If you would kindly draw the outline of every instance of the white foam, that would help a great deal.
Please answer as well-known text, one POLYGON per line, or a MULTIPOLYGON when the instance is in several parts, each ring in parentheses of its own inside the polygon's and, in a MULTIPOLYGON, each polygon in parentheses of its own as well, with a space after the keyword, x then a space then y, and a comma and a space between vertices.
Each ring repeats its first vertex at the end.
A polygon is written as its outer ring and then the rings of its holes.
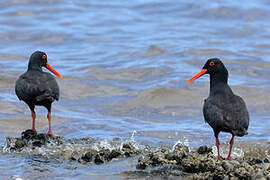
MULTIPOLYGON (((242 148, 235 146, 234 145, 231 153, 232 158, 243 158, 244 156, 244 152, 242 148)), ((220 147, 220 155, 223 157, 227 157, 229 152, 229 144, 225 143, 226 144, 221 144, 220 147)), ((214 146, 212 146, 212 151, 215 156, 217 156, 217 148, 214 144, 214 146)))
POLYGON ((14 175, 10 177, 10 180, 25 180, 22 178, 18 175, 14 175))
POLYGON ((135 129, 132 133, 131 138, 130 136, 130 140, 132 143, 136 143, 135 138, 135 136, 137 132, 135 129))
POLYGON ((178 145, 184 146, 187 146, 190 152, 191 148, 190 150, 190 144, 187 138, 185 137, 184 136, 182 140, 179 140, 173 145, 172 150, 173 152, 178 145))

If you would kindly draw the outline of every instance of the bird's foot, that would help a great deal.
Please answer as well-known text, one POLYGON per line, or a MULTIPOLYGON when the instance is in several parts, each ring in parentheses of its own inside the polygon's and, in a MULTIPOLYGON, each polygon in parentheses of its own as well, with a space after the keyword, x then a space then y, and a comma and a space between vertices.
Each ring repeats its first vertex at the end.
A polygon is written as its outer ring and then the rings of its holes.
POLYGON ((233 157, 229 156, 225 159, 227 160, 231 160, 232 158, 233 157))
POLYGON ((32 132, 33 131, 37 133, 36 129, 34 128, 32 128, 32 132))
POLYGON ((56 134, 51 130, 49 130, 47 134, 52 136, 56 136, 56 134))
POLYGON ((220 161, 225 159, 221 156, 218 156, 218 160, 220 161))

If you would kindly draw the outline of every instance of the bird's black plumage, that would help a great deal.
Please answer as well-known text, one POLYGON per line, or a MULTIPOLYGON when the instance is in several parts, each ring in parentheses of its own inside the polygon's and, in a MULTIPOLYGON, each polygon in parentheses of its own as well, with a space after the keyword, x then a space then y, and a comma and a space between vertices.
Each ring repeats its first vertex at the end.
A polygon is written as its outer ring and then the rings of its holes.
POLYGON ((216 136, 217 136, 220 131, 228 132, 236 136, 242 136, 247 134, 249 123, 249 115, 245 103, 241 97, 234 94, 230 87, 227 83, 228 77, 228 72, 226 68, 222 62, 218 59, 209 59, 206 63, 203 69, 207 69, 207 71, 210 75, 210 92, 209 97, 205 100, 203 110, 204 117, 206 122, 212 127, 214 131, 216 136), (214 66, 209 66, 210 62, 214 62, 214 66))
MULTIPOLYGON (((49 70, 53 68, 48 68, 47 56, 44 52, 36 51, 31 56, 29 61, 28 68, 26 72, 20 76, 16 82, 15 91, 18 98, 23 101, 28 105, 32 112, 33 122, 32 129, 35 130, 35 113, 34 109, 36 105, 47 107, 49 117, 51 112, 51 105, 54 101, 59 99, 59 87, 54 77, 49 73, 42 71, 42 67, 47 67, 49 70)), ((51 122, 48 116, 49 123, 51 122)), ((50 126, 49 129, 50 132, 50 126)))
MULTIPOLYGON (((207 61, 201 71, 192 78, 186 83, 188 83, 192 81, 205 74, 210 74, 210 90, 209 97, 204 101, 203 112, 205 121, 212 127, 217 141, 217 147, 219 148, 219 143, 218 136, 221 131, 231 133, 232 137, 230 144, 231 144, 228 158, 226 159, 231 159, 230 155, 234 139, 234 136, 242 136, 247 135, 248 125, 249 127, 249 116, 247 108, 245 103, 243 99, 239 96, 235 95, 228 84, 228 72, 226 68, 220 59, 216 58, 212 58, 207 61)), ((219 157, 219 150, 218 148, 218 155, 219 157)))
POLYGON ((20 100, 23 100, 26 104, 31 105, 40 105, 45 106, 48 110, 47 105, 51 103, 55 100, 59 100, 59 87, 54 77, 50 74, 46 72, 35 70, 30 70, 21 75, 17 81, 16 80, 16 84, 15 88, 16 94, 20 100))

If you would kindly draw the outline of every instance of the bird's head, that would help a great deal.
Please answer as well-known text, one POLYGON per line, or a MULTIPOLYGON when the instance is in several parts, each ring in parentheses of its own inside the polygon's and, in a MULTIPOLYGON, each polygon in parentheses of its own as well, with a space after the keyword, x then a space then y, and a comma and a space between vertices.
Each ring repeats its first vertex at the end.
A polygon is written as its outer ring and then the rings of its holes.
POLYGON ((38 68, 36 69, 41 69, 41 67, 45 67, 46 68, 56 75, 57 76, 61 78, 63 77, 53 68, 50 65, 47 60, 47 56, 46 53, 45 53, 41 51, 35 51, 31 56, 29 61, 28 68, 29 69, 33 69, 38 68))
POLYGON ((187 84, 204 75, 204 74, 208 74, 212 75, 217 74, 222 74, 227 77, 228 76, 228 72, 226 68, 222 62, 219 58, 211 58, 210 60, 209 58, 203 67, 200 72, 195 75, 187 81, 186 82, 187 84))

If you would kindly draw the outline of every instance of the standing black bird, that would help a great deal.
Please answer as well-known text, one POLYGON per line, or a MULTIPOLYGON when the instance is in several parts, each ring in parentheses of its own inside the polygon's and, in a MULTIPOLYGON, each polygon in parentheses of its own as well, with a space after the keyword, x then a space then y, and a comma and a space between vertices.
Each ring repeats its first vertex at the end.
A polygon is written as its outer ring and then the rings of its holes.
POLYGON ((47 108, 48 112, 47 116, 49 124, 49 130, 47 134, 54 135, 51 126, 51 105, 54 100, 59 100, 59 87, 54 77, 49 73, 42 71, 42 67, 45 67, 59 77, 62 78, 62 76, 51 67, 47 61, 47 56, 44 52, 36 51, 31 56, 28 64, 28 68, 26 72, 20 76, 16 83, 15 90, 16 94, 19 99, 24 101, 29 107, 32 113, 32 130, 36 131, 35 127, 35 123, 36 115, 34 109, 36 105, 43 106, 47 108))
POLYGON ((230 87, 227 83, 228 79, 228 72, 226 68, 220 59, 216 58, 212 58, 207 61, 202 70, 185 83, 189 83, 205 74, 210 74, 210 93, 208 98, 204 102, 203 112, 205 121, 213 128, 214 134, 216 138, 216 143, 218 155, 218 159, 220 160, 222 159, 219 152, 219 147, 220 143, 218 137, 218 136, 221 131, 231 133, 232 137, 230 141, 230 148, 228 156, 226 159, 229 160, 231 159, 231 154, 232 148, 234 141, 234 136, 239 136, 241 137, 248 134, 247 132, 249 124, 249 115, 245 103, 241 97, 234 94, 230 87))

